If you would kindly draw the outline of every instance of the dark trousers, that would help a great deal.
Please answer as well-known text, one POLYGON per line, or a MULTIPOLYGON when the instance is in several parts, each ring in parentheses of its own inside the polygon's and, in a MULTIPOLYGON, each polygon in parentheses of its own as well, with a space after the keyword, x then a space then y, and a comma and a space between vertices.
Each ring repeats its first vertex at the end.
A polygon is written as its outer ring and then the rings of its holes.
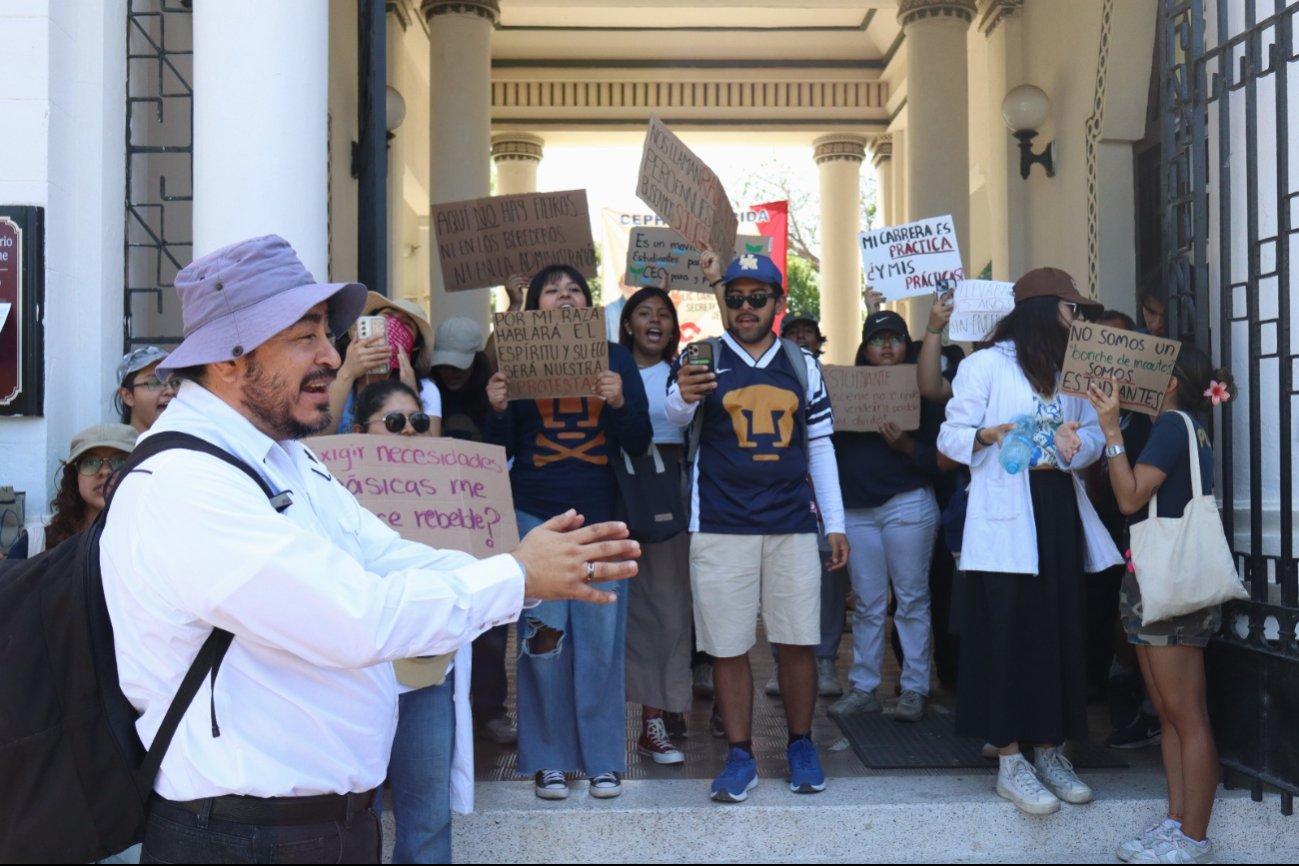
POLYGON ((481 725, 493 719, 505 716, 508 688, 506 662, 509 625, 503 625, 489 630, 480 635, 472 644, 471 702, 473 717, 476 725, 481 725))
POLYGON ((341 820, 313 824, 285 825, 252 824, 216 819, 156 797, 152 802, 140 859, 140 863, 337 863, 378 864, 381 858, 381 829, 379 819, 371 806, 360 806, 341 820))

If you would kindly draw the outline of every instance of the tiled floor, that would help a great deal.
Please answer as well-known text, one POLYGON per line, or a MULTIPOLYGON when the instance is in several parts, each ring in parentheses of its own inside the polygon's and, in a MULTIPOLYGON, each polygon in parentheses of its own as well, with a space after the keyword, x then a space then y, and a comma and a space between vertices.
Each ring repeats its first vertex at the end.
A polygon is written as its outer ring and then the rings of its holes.
MULTIPOLYGON (((684 764, 662 766, 638 755, 635 744, 640 732, 639 707, 629 705, 627 717, 627 779, 712 779, 720 769, 726 752, 726 741, 709 735, 708 723, 711 701, 697 699, 687 716, 689 736, 675 743, 685 754, 684 764)), ((788 738, 781 699, 767 696, 762 691, 771 674, 772 659, 768 645, 760 632, 758 643, 750 654, 757 694, 754 698, 754 749, 761 775, 780 778, 786 774, 785 747, 788 738)), ((859 761, 825 711, 835 698, 819 698, 812 736, 820 750, 824 770, 830 778, 860 777, 874 774, 859 761)), ((475 754, 476 777, 480 781, 524 780, 515 770, 516 753, 513 747, 503 747, 478 739, 475 754)), ((886 713, 891 712, 899 669, 891 651, 886 651, 881 697, 886 713)), ((1145 749, 1122 753, 1134 769, 1156 769, 1159 765, 1159 749, 1145 749)), ((954 710, 955 696, 940 687, 935 680, 930 698, 931 712, 949 712, 954 710)), ((1109 731, 1106 706, 1102 702, 1091 706, 1092 739, 1102 739, 1109 731)), ((847 671, 851 658, 851 634, 844 632, 838 664, 841 684, 847 685, 847 671)), ((514 701, 514 668, 507 664, 510 685, 510 706, 514 701)), ((954 772, 946 770, 910 770, 898 772, 925 774, 954 772)), ((990 772, 996 764, 989 760, 990 772)))

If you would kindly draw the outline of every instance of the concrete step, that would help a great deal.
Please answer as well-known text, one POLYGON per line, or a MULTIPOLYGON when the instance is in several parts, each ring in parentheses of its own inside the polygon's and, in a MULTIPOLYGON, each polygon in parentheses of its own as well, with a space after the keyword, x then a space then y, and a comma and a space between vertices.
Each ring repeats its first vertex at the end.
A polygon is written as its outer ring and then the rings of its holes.
MULTIPOLYGON (((697 780, 633 780, 624 782, 624 794, 613 801, 588 797, 584 783, 573 783, 568 801, 539 801, 527 781, 478 783, 476 814, 456 817, 454 829, 455 862, 593 862, 597 863, 750 862, 965 862, 1114 863, 1113 848, 1162 816, 1165 808, 1163 779, 1154 773, 1118 771, 1083 774, 1098 794, 1094 804, 1069 806, 1053 816, 1027 816, 994 794, 992 773, 910 774, 896 773, 832 780, 826 792, 814 795, 793 795, 782 778, 764 778, 744 804, 717 804, 707 800, 708 782, 697 780)), ((1219 862, 1299 863, 1299 816, 1284 817, 1275 794, 1256 804, 1246 791, 1220 790, 1210 830, 1219 862)), ((392 823, 385 821, 386 848, 391 851, 392 823)))

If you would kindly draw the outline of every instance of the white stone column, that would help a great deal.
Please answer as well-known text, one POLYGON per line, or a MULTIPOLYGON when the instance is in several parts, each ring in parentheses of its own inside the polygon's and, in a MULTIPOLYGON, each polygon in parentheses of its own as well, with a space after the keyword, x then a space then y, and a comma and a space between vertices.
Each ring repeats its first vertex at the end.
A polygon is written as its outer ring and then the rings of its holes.
POLYGON ((894 204, 893 181, 893 140, 891 135, 884 134, 875 138, 871 145, 872 162, 876 172, 878 199, 875 223, 876 228, 893 224, 894 204))
POLYGON ((861 213, 860 171, 865 155, 866 139, 853 135, 833 134, 820 137, 814 141, 814 157, 819 169, 821 255, 820 260, 821 293, 820 316, 822 331, 828 339, 823 360, 833 364, 851 364, 860 339, 861 315, 861 262, 857 238, 861 213))
POLYGON ((327 187, 328 4, 315 0, 224 0, 194 4, 193 206, 194 256, 199 256, 234 241, 272 232, 287 238, 316 279, 328 278, 327 187))
MULTIPOLYGON (((431 64, 430 69, 430 190, 432 202, 450 202, 487 196, 490 191, 490 177, 491 37, 500 15, 498 0, 424 0, 420 8, 428 23, 431 64)), ((445 291, 437 255, 431 255, 431 313, 434 323, 452 316, 467 316, 487 326, 489 313, 489 292, 485 289, 451 293, 445 291)))
POLYGON ((491 136, 491 155, 496 168, 496 195, 506 195, 536 192, 538 166, 544 155, 544 141, 541 137, 524 133, 504 133, 491 136))
MULTIPOLYGON (((975 0, 900 0, 897 17, 904 30, 908 51, 907 68, 908 116, 906 142, 909 220, 952 214, 963 261, 969 270, 969 148, 967 46, 968 30, 976 10, 975 0)), ((905 316, 914 335, 923 332, 930 300, 920 297, 906 304, 905 316)))

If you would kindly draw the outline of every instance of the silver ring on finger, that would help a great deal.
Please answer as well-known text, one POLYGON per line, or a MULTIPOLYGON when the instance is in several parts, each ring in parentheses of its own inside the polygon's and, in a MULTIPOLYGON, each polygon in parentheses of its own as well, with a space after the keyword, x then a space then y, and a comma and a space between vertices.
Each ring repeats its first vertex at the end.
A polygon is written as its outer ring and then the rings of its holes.
POLYGON ((595 577, 596 571, 595 564, 592 562, 585 562, 586 572, 585 581, 588 585, 592 583, 595 577))

